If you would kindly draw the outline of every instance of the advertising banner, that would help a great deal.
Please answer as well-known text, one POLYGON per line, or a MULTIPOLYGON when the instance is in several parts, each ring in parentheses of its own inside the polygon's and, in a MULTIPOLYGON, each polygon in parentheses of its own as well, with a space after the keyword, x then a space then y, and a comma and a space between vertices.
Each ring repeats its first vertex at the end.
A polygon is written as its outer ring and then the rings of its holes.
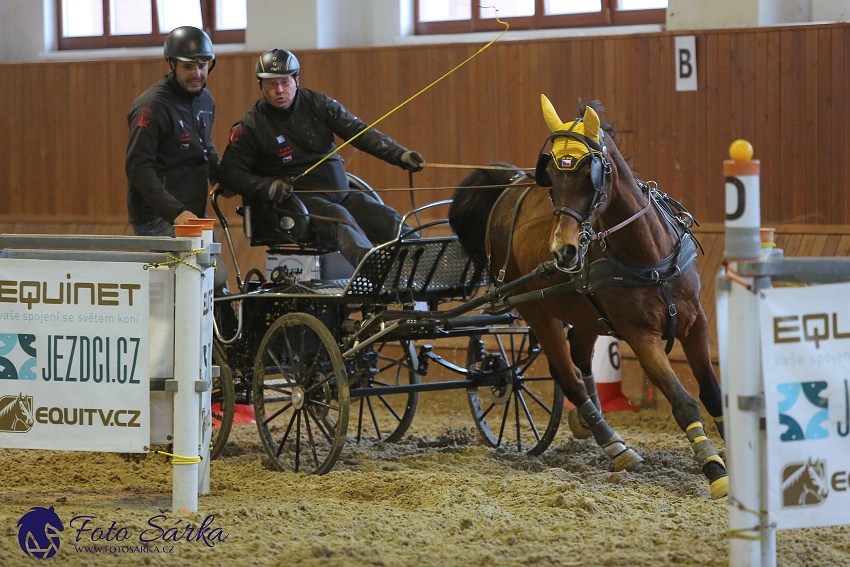
POLYGON ((144 452, 150 441, 149 326, 149 275, 141 264, 126 263, 94 262, 2 259, 0 263, 0 447, 89 451, 144 452))
POLYGON ((763 290, 759 305, 760 317, 762 370, 764 382, 767 447, 768 509, 771 521, 780 529, 815 527, 850 524, 850 385, 850 303, 843 299, 850 296, 850 283, 763 290))

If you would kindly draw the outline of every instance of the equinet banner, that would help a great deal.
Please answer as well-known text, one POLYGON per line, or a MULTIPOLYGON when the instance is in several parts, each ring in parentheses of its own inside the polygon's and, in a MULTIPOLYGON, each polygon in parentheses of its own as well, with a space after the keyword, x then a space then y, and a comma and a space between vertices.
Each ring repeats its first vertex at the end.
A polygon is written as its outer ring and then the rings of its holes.
POLYGON ((0 446, 18 448, 142 452, 150 440, 149 345, 149 276, 141 264, 2 259, 0 263, 0 446))
POLYGON ((766 405, 768 482, 770 519, 781 529, 850 524, 850 402, 850 283, 764 290, 760 300, 761 350, 766 405))

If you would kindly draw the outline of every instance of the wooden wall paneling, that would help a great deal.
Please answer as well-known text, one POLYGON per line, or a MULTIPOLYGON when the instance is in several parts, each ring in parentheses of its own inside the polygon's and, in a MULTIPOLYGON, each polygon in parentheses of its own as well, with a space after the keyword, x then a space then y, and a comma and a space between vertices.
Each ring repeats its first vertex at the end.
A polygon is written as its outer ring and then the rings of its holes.
POLYGON ((845 117, 850 108, 847 103, 844 86, 847 73, 836 73, 833 68, 837 61, 844 60, 844 40, 846 36, 842 28, 833 28, 823 34, 829 38, 831 58, 829 68, 822 68, 821 73, 829 82, 822 80, 820 84, 826 84, 829 94, 828 99, 822 99, 822 103, 828 109, 824 116, 825 122, 822 133, 822 146, 827 148, 832 159, 822 166, 824 183, 823 188, 829 195, 829 206, 832 213, 832 222, 839 223, 846 219, 843 209, 848 194, 844 183, 837 183, 835 178, 839 176, 846 180, 850 180, 846 173, 842 176, 840 174, 844 172, 839 164, 844 164, 845 169, 850 158, 850 145, 845 143, 844 128, 840 117, 845 117))
MULTIPOLYGON (((806 79, 805 65, 804 34, 798 30, 783 30, 781 34, 781 51, 782 83, 789 81, 799 82, 799 89, 781 89, 782 105, 782 135, 785 140, 792 142, 799 133, 806 132, 807 112, 805 105, 805 86, 800 83, 806 79)), ((808 223, 817 221, 808 217, 806 207, 806 184, 805 168, 806 150, 793 142, 779 165, 781 189, 781 196, 790 195, 790 202, 783 206, 783 217, 780 222, 808 223)))
POLYGON ((850 255, 850 235, 842 235, 839 239, 835 249, 832 255, 841 257, 845 257, 850 255))
POLYGON ((2 122, 4 126, 4 135, 0 136, 0 185, 0 214, 7 215, 14 210, 16 189, 21 183, 23 177, 21 172, 24 165, 23 156, 26 149, 23 138, 25 134, 21 128, 21 121, 23 117, 23 104, 24 98, 20 94, 22 65, 8 65, 0 71, 0 98, 3 102, 4 108, 2 122))
POLYGON ((787 152, 787 147, 781 142, 783 139, 782 102, 779 94, 782 88, 782 72, 780 43, 780 35, 776 33, 764 33, 767 37, 765 48, 767 52, 768 66, 768 79, 761 92, 760 103, 768 107, 768 118, 760 124, 761 134, 758 152, 756 156, 761 161, 761 181, 771 195, 771 214, 768 218, 768 222, 773 223, 782 222, 784 202, 780 195, 783 190, 783 181, 779 172, 779 167, 787 152))
MULTIPOLYGON (((763 216, 766 223, 850 224, 850 199, 845 198, 850 177, 850 116, 845 98, 850 89, 850 76, 843 67, 850 56, 850 23, 825 25, 697 32, 699 90, 688 94, 675 92, 672 58, 673 33, 598 38, 572 38, 500 42, 378 127, 433 162, 506 160, 530 168, 546 132, 539 109, 540 92, 550 97, 564 120, 574 119, 578 98, 600 98, 609 109, 604 118, 622 130, 621 146, 639 174, 659 182, 662 190, 681 197, 701 222, 723 222, 722 162, 734 137, 749 137, 762 164, 763 216)), ((159 56, 135 60, 0 65, 0 96, 4 102, 3 132, 9 133, 0 144, 0 217, 94 217, 108 222, 126 220, 124 158, 127 136, 126 115, 133 98, 163 75, 167 67, 159 56), (47 104, 39 94, 47 83, 65 84, 65 99, 47 104)), ((482 43, 302 51, 303 85, 330 93, 363 118, 376 118, 480 48, 482 43)), ((252 71, 258 53, 221 54, 208 84, 219 105, 213 137, 220 154, 225 150, 229 126, 260 97, 252 71)), ((408 179, 404 171, 353 151, 348 157, 352 170, 377 187, 404 189, 408 179)), ((424 187, 456 184, 466 171, 429 169, 416 178, 424 187)), ((391 198, 406 209, 406 191, 391 198)))
POLYGON ((716 196, 722 194, 723 188, 718 170, 720 166, 714 158, 706 134, 711 125, 707 117, 707 101, 711 95, 707 88, 706 77, 706 56, 700 57, 700 53, 705 54, 705 35, 700 35, 696 37, 697 49, 697 92, 691 94, 692 103, 690 109, 693 128, 689 133, 687 141, 690 151, 682 162, 682 168, 687 174, 681 186, 675 188, 677 195, 681 196, 688 207, 698 206, 698 210, 707 212, 716 200, 716 196))
MULTIPOLYGON (((769 135, 770 124, 773 112, 771 103, 767 96, 773 75, 768 42, 770 35, 756 30, 755 34, 755 104, 754 115, 756 122, 754 131, 750 140, 754 150, 754 159, 764 160, 767 155, 768 148, 766 141, 769 135)), ((770 223, 773 219, 778 217, 778 206, 777 201, 768 189, 767 179, 761 192, 761 216, 763 223, 770 223)))
MULTIPOLYGON (((802 32, 803 58, 804 102, 801 111, 805 118, 804 125, 805 130, 811 133, 811 141, 804 146, 801 158, 805 160, 801 168, 802 183, 807 187, 804 208, 807 223, 832 223, 829 212, 822 207, 822 201, 817 193, 820 186, 818 171, 819 133, 817 128, 820 124, 818 99, 819 83, 818 76, 819 46, 818 37, 821 33, 816 30, 809 29, 802 32)), ((828 61, 829 52, 824 54, 824 59, 828 61)))
POLYGON ((818 109, 817 121, 814 125, 814 132, 816 136, 812 165, 817 173, 817 184, 814 188, 817 195, 817 204, 824 222, 832 224, 836 222, 836 204, 833 199, 832 185, 829 181, 831 165, 838 155, 836 149, 830 144, 832 124, 834 120, 830 113, 820 110, 829 108, 832 97, 831 88, 831 73, 824 72, 824 66, 830 66, 833 58, 831 34, 822 32, 813 35, 812 40, 817 56, 817 62, 814 70, 815 78, 814 93, 815 103, 818 109))
POLYGON ((706 174, 703 184, 698 182, 693 189, 698 199, 694 201, 691 211, 701 222, 723 222, 725 217, 723 209, 718 210, 716 205, 717 197, 723 189, 722 160, 728 159, 728 153, 720 149, 722 145, 720 133, 716 122, 718 118, 717 106, 722 96, 721 89, 721 54, 719 54, 720 39, 714 34, 701 34, 697 55, 704 63, 697 71, 702 73, 699 79, 699 85, 705 101, 704 105, 706 114, 711 108, 711 118, 705 121, 704 128, 698 135, 703 139, 705 154, 699 157, 707 163, 706 174), (719 179, 720 185, 716 186, 719 179))
MULTIPOLYGON (((845 26, 840 28, 843 45, 843 55, 832 64, 837 68, 840 60, 843 71, 839 72, 834 67, 834 72, 843 78, 843 86, 841 99, 843 108, 841 114, 833 113, 836 118, 833 128, 843 130, 842 135, 837 145, 843 148, 843 175, 834 181, 842 188, 842 195, 843 213, 841 222, 846 223, 850 222, 850 188, 847 187, 850 183, 850 146, 847 142, 850 138, 850 105, 847 101, 847 97, 850 96, 850 73, 846 73, 846 62, 850 60, 850 27, 845 26)), ((841 167, 834 167, 833 171, 841 171, 841 167)))

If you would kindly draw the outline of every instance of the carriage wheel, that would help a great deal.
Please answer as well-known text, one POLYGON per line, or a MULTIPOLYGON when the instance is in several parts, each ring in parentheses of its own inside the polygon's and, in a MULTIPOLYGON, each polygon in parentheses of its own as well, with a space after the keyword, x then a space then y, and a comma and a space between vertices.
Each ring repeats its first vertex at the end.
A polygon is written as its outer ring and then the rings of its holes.
POLYGON ((303 313, 288 313, 277 319, 269 328, 262 340, 254 363, 253 392, 254 411, 261 440, 275 470, 323 474, 332 469, 343 447, 347 433, 349 410, 349 385, 340 349, 326 326, 313 316, 303 313))
MULTIPOLYGON (((359 442, 363 436, 374 436, 378 441, 395 442, 402 438, 407 431, 413 419, 418 403, 418 392, 367 395, 351 398, 356 412, 356 440, 359 442)), ((406 384, 419 384, 420 379, 417 373, 418 363, 415 347, 411 341, 402 340, 397 342, 389 341, 377 344, 375 348, 359 355, 355 362, 359 366, 352 376, 351 389, 400 386, 406 384)))
POLYGON ((481 380, 483 385, 467 389, 468 399, 475 423, 485 443, 492 447, 499 447, 515 452, 538 456, 551 444, 558 429, 563 411, 564 397, 561 389, 550 376, 541 374, 530 367, 538 357, 541 350, 532 332, 526 328, 514 327, 513 331, 504 333, 497 329, 495 335, 488 335, 487 344, 479 337, 471 337, 467 351, 467 369, 471 371, 474 378, 481 380))
POLYGON ((219 376, 213 378, 211 399, 212 405, 212 414, 213 426, 211 439, 210 458, 215 459, 220 456, 227 442, 233 424, 235 398, 233 376, 222 346, 214 339, 213 344, 213 363, 219 366, 220 370, 219 376))

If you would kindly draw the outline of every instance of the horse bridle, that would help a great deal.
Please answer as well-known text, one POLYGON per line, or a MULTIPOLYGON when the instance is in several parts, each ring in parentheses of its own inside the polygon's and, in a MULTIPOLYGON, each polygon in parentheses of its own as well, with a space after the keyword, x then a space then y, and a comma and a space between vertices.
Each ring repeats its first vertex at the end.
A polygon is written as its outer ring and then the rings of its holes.
POLYGON ((578 244, 580 248, 579 262, 574 270, 568 270, 558 266, 558 270, 573 273, 582 270, 584 256, 591 241, 599 238, 591 226, 591 218, 595 210, 605 203, 605 194, 603 190, 610 179, 612 168, 607 158, 607 149, 604 143, 604 131, 599 130, 600 143, 574 131, 575 124, 582 120, 575 120, 569 130, 559 130, 552 133, 546 140, 541 149, 535 171, 535 182, 542 187, 550 187, 550 200, 553 205, 553 213, 557 218, 566 215, 574 219, 580 224, 581 228, 578 238, 578 244), (590 174, 594 192, 593 198, 584 215, 569 207, 556 205, 552 196, 553 183, 546 169, 551 160, 559 170, 576 171, 589 157, 591 161, 590 166, 591 170, 590 174), (558 158, 551 153, 542 151, 548 143, 559 137, 567 137, 577 140, 587 148, 588 152, 577 161, 566 166, 558 161, 565 162, 565 157, 558 158))
POLYGON ((550 199, 553 203, 555 216, 569 215, 582 225, 589 225, 589 220, 594 210, 604 203, 605 197, 603 189, 608 181, 612 170, 611 165, 607 158, 607 149, 604 143, 604 132, 600 130, 600 143, 572 130, 578 120, 567 130, 560 130, 552 133, 543 144, 535 171, 535 181, 539 186, 552 188, 553 184, 546 168, 549 162, 553 161, 557 169, 564 170, 577 170, 588 157, 591 161, 591 180, 595 193, 586 213, 582 214, 569 207, 555 205, 550 193, 550 199), (543 152, 545 145, 559 137, 567 137, 577 140, 587 148, 588 153, 573 164, 566 167, 559 163, 559 159, 563 162, 566 158, 558 158, 550 152, 543 152))

